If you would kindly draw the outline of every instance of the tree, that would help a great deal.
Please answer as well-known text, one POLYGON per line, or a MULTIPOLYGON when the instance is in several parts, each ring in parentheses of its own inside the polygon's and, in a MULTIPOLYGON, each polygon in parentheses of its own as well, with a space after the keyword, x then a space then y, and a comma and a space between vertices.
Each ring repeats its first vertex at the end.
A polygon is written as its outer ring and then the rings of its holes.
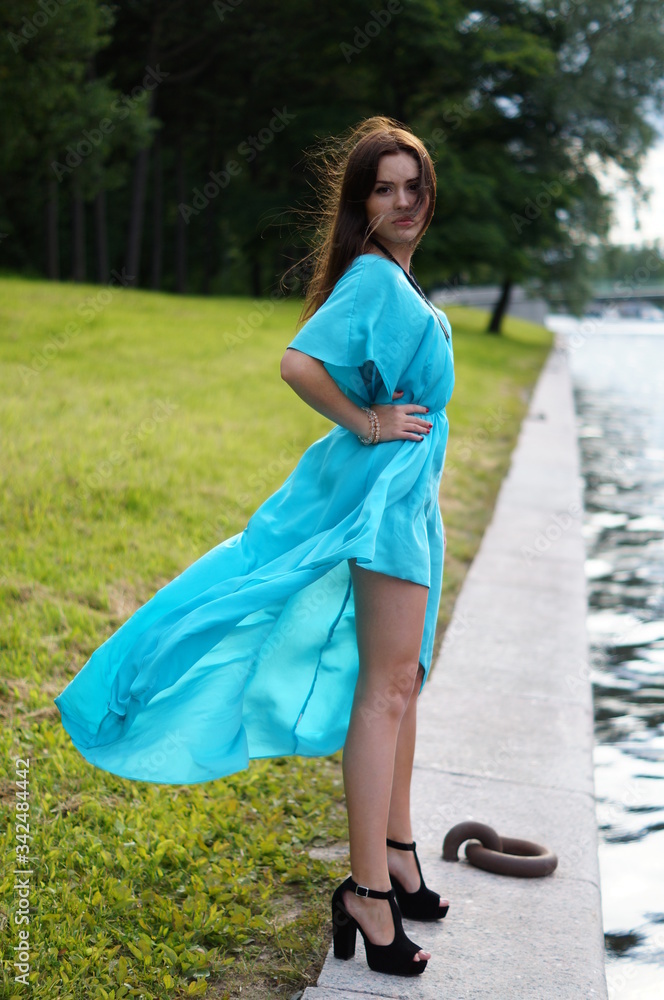
MULTIPOLYGON (((129 272, 136 283, 180 291, 267 293, 286 268, 307 253, 307 228, 293 226, 293 211, 316 200, 304 151, 319 139, 338 134, 368 115, 386 114, 408 123, 424 140, 438 165, 439 203, 418 272, 424 283, 440 282, 442 276, 486 277, 503 283, 505 307, 512 282, 538 280, 543 287, 575 279, 576 301, 583 298, 582 262, 584 244, 607 233, 609 206, 594 176, 600 162, 618 162, 633 179, 653 133, 644 118, 648 99, 654 108, 662 106, 663 12, 656 0, 394 0, 381 7, 369 0, 347 5, 300 0, 236 2, 221 0, 136 0, 109 8, 85 0, 61 7, 39 31, 0 60, 0 97, 9 112, 0 123, 0 165, 7 180, 0 205, 0 229, 13 235, 2 244, 6 260, 25 268, 46 257, 48 274, 57 275, 58 246, 75 259, 77 275, 94 270, 101 281, 111 265, 129 272), (52 164, 74 160, 85 131, 95 134, 114 99, 127 115, 110 114, 112 129, 74 167, 57 178, 52 164), (83 231, 91 221, 95 230, 95 269, 83 231), (140 89, 149 71, 158 76, 157 86, 140 89), (60 211, 63 193, 72 209, 70 218, 60 211), (144 238, 147 220, 151 220, 151 243, 144 238)), ((6 26, 16 36, 35 13, 27 0, 17 0, 6 26)))
POLYGON ((147 140, 141 106, 120 106, 114 115, 113 108, 123 95, 113 89, 107 77, 97 76, 93 63, 98 52, 110 43, 113 18, 110 9, 91 0, 83 0, 76 4, 37 9, 27 0, 17 0, 5 14, 2 61, 0 68, 0 100, 4 110, 0 123, 0 169, 7 180, 0 205, 4 226, 14 238, 14 259, 32 258, 23 234, 25 217, 44 213, 46 225, 46 270, 50 277, 59 277, 59 204, 62 189, 68 192, 73 211, 72 247, 72 274, 80 280, 85 274, 84 205, 99 194, 122 184, 125 167, 123 156, 147 140), (26 210, 25 200, 20 194, 27 176, 35 193, 26 210))
POLYGON ((526 36, 537 42, 540 60, 532 73, 526 61, 505 63, 506 74, 493 67, 480 109, 468 119, 469 142, 462 160, 483 154, 485 171, 493 180, 487 222, 493 221, 490 244, 482 247, 484 261, 492 263, 504 289, 489 327, 497 332, 512 282, 536 277, 544 289, 567 283, 574 274, 575 306, 580 309, 590 288, 579 281, 584 244, 591 238, 606 238, 610 220, 608 198, 602 194, 596 175, 597 165, 611 161, 618 164, 638 187, 638 168, 655 134, 646 117, 647 110, 662 107, 664 96, 664 8, 652 0, 586 0, 583 4, 567 0, 527 4, 498 0, 479 4, 473 19, 473 30, 484 37, 484 46, 495 33, 497 54, 513 37, 527 53, 526 36), (550 54, 543 59, 542 47, 550 54))

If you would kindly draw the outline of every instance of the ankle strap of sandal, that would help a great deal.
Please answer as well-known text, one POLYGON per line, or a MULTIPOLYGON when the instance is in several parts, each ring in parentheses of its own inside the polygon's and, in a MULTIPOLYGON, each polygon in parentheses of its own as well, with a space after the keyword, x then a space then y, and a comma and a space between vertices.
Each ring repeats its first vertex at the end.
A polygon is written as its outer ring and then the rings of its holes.
POLYGON ((387 899, 394 894, 394 890, 392 889, 385 891, 373 890, 367 887, 359 885, 350 876, 348 880, 349 886, 356 895, 364 898, 387 899))
POLYGON ((396 849, 411 851, 415 852, 416 844, 414 841, 412 843, 408 844, 397 842, 387 838, 387 846, 396 849))

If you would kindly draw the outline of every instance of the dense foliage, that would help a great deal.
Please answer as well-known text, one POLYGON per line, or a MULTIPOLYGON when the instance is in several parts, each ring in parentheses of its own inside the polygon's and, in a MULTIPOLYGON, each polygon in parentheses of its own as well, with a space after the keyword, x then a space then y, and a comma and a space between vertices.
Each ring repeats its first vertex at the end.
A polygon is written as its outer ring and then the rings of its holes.
POLYGON ((387 114, 409 124, 426 142, 438 166, 439 202, 420 277, 428 282, 472 277, 509 282, 533 277, 575 286, 586 241, 607 234, 608 210, 594 173, 602 162, 614 161, 634 177, 654 133, 647 116, 663 106, 664 8, 658 0, 363 0, 354 3, 254 0, 135 0, 101 5, 94 0, 15 0, 2 14, 0 70, 0 167, 4 180, 0 195, 1 267, 33 274, 202 293, 247 292, 257 295, 274 290, 287 267, 303 258, 316 186, 304 150, 371 114, 387 114))

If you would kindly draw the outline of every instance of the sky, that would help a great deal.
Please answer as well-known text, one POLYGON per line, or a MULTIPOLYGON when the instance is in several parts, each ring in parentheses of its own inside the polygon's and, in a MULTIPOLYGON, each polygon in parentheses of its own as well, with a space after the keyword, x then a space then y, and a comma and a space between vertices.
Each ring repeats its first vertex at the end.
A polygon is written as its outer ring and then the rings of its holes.
POLYGON ((659 238, 664 244, 664 136, 651 149, 645 159, 641 174, 641 179, 645 186, 651 188, 653 193, 648 205, 635 206, 633 194, 619 190, 621 174, 617 169, 608 171, 602 181, 603 189, 614 194, 616 200, 614 209, 615 221, 610 233, 610 242, 616 244, 636 244, 651 243, 659 238), (639 229, 636 222, 638 218, 639 229))

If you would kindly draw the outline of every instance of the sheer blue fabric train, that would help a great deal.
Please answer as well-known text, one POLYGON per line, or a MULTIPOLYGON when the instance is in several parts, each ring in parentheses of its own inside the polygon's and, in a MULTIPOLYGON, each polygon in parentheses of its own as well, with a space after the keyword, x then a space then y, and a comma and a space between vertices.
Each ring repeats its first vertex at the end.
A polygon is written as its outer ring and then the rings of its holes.
POLYGON ((449 430, 445 411, 454 383, 452 350, 437 319, 393 263, 369 253, 354 260, 331 295, 288 345, 320 359, 342 390, 358 404, 389 403, 396 388, 405 391, 401 401, 427 405, 433 430, 420 442, 402 440, 365 448, 353 434, 338 425, 308 448, 282 486, 255 511, 242 532, 221 542, 161 589, 100 646, 55 701, 74 744, 91 764, 127 778, 166 783, 190 783, 214 779, 245 768, 250 758, 295 754, 322 755, 337 751, 345 740, 358 668, 353 596, 348 560, 354 558, 367 569, 409 579, 430 588, 419 662, 429 673, 442 579, 444 534, 437 497, 449 430))

